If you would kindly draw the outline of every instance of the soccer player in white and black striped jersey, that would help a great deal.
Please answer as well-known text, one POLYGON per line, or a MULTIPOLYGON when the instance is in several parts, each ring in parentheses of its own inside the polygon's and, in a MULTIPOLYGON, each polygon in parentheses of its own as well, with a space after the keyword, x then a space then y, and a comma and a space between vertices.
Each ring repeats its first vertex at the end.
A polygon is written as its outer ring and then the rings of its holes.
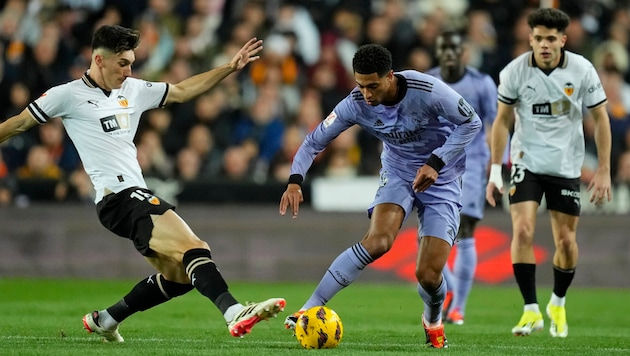
POLYGON ((580 212, 580 175, 584 156, 583 107, 590 111, 596 125, 595 137, 598 155, 598 169, 586 189, 591 192, 590 202, 600 205, 611 200, 610 156, 611 146, 610 124, 606 108, 607 99, 596 70, 588 60, 581 56, 563 49, 567 38, 564 32, 569 24, 569 17, 562 11, 552 8, 539 8, 528 16, 528 23, 531 29, 529 40, 532 50, 514 59, 500 73, 498 112, 493 126, 491 142, 491 170, 485 197, 491 205, 495 205, 494 194, 497 189, 503 193, 503 181, 501 175, 501 163, 509 131, 514 127, 511 143, 511 176, 509 194, 513 231, 511 252, 514 274, 524 301, 523 314, 517 325, 511 329, 514 335, 527 335, 544 327, 544 320, 537 301, 535 277, 536 265, 533 244, 537 210, 544 194, 551 219, 552 232, 556 249, 553 259, 554 287, 546 312, 550 319, 550 334, 554 337, 566 337, 568 333, 565 304, 566 293, 574 277, 578 260, 578 250, 576 235, 580 212))
POLYGON ((0 142, 56 117, 60 117, 70 138, 74 143, 95 189, 98 216, 103 225, 111 231, 132 241, 135 247, 158 272, 141 281, 117 303, 105 309, 86 314, 83 318, 83 325, 88 331, 97 333, 107 341, 116 342, 124 341, 118 330, 118 325, 129 316, 139 311, 143 311, 186 293, 195 288, 214 303, 224 316, 232 336, 240 337, 249 332, 256 323, 278 313, 284 308, 285 300, 279 297, 244 306, 235 299, 212 259, 209 245, 198 237, 174 211, 174 206, 156 196, 147 188, 136 155, 136 148, 133 142, 143 111, 170 104, 188 101, 213 87, 226 77, 258 59, 263 43, 255 38, 248 40, 228 63, 175 84, 145 81, 131 77, 131 69, 135 59, 134 51, 140 41, 140 32, 123 27, 105 25, 95 31, 92 41, 92 59, 89 70, 79 79, 51 88, 20 113, 0 124, 0 142))

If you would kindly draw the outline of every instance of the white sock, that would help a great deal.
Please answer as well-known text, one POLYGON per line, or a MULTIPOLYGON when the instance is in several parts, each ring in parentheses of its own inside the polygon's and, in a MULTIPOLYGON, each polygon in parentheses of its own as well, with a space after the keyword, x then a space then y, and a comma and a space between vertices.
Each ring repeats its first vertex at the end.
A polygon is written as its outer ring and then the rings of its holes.
POLYGON ((524 307, 524 311, 531 311, 536 313, 540 313, 539 305, 537 303, 533 303, 531 304, 526 304, 524 307))
POLYGON ((224 315, 224 317, 227 322, 231 321, 234 317, 236 315, 245 307, 242 304, 238 303, 229 307, 226 311, 224 315))
POLYGON ((106 330, 111 330, 115 328, 119 323, 119 322, 114 319, 109 313, 107 310, 101 310, 103 311, 99 311, 98 324, 98 325, 106 330))
POLYGON ((552 293, 550 301, 550 305, 551 304, 555 306, 559 306, 564 307, 565 305, 565 303, 566 297, 559 297, 554 294, 556 293, 552 293))

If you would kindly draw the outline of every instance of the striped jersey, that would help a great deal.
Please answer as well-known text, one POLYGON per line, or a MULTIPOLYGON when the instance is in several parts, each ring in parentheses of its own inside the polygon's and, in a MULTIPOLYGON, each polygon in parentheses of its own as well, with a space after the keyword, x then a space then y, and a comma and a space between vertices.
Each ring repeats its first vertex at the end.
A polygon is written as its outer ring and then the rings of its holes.
POLYGON ((500 72, 500 83, 498 89, 498 100, 509 105, 515 105, 515 127, 511 142, 511 163, 521 165, 533 173, 569 178, 579 178, 585 154, 582 111, 584 106, 588 109, 596 107, 606 102, 606 96, 597 73, 592 64, 583 56, 563 50, 559 65, 548 74, 536 66, 533 52, 527 52, 514 59, 500 72))
POLYGON ((82 78, 51 88, 38 98, 29 104, 28 108, 33 117, 42 125, 52 118, 60 117, 67 132, 76 147, 86 172, 90 177, 96 192, 95 202, 100 202, 106 189, 115 193, 133 186, 147 188, 138 162, 136 149, 133 140, 138 128, 140 117, 145 110, 164 106, 168 91, 168 83, 149 82, 133 78, 127 78, 119 89, 112 90, 109 95, 95 84, 87 72, 82 78))
MULTIPOLYGON (((495 119, 497 112, 497 87, 493 79, 487 74, 483 73, 472 67, 466 67, 464 76, 459 81, 447 84, 461 95, 475 110, 484 124, 484 127, 491 127, 495 119)), ((490 156, 490 152, 487 141, 486 130, 482 128, 475 137, 470 145, 466 146, 466 154, 468 159, 472 159, 476 162, 489 162, 490 156)), ((439 66, 431 69, 426 72, 428 74, 443 80, 439 66)))
POLYGON ((445 164, 441 171, 435 184, 442 184, 460 178, 465 168, 465 157, 464 148, 470 143, 481 127, 481 122, 474 110, 459 94, 437 78, 412 70, 395 72, 398 79, 398 89, 400 101, 392 105, 382 105, 372 106, 367 104, 358 87, 354 88, 312 132, 308 134, 295 156, 291 169, 291 174, 300 174, 304 178, 316 155, 325 149, 328 144, 341 133, 353 125, 357 125, 383 142, 383 150, 381 156, 382 168, 391 174, 395 174, 407 181, 412 182, 419 168, 426 163, 431 154, 438 156, 445 164))

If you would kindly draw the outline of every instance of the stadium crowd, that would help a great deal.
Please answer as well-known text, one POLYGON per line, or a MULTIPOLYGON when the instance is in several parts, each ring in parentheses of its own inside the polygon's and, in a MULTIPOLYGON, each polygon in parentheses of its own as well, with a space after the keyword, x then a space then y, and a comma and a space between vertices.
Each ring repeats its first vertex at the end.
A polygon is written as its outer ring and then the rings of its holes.
MULTIPOLYGON (((79 77, 89 68, 92 31, 104 24, 117 24, 141 30, 142 39, 133 68, 135 77, 174 83, 227 61, 247 39, 255 36, 264 40, 262 58, 193 101, 147 112, 136 137, 139 160, 151 189, 163 197, 175 196, 179 186, 194 181, 259 183, 286 181, 293 156, 306 134, 315 127, 354 86, 351 66, 352 55, 364 43, 379 43, 392 51, 395 71, 409 68, 425 71, 437 64, 433 49, 436 36, 446 29, 456 29, 466 35, 466 62, 498 80, 498 71, 517 55, 529 50, 527 13, 541 5, 558 7, 571 16, 566 48, 590 59, 598 71, 607 94, 613 137, 611 174, 618 183, 630 183, 630 1, 580 0, 543 1, 500 0, 265 0, 10 0, 0 1, 0 122, 15 114, 50 87, 79 77)), ((79 159, 60 122, 52 122, 14 138, 0 146, 0 205, 20 204, 37 195, 60 201, 76 200, 92 202, 92 188, 79 159)), ((380 143, 357 128, 344 132, 317 158, 309 176, 350 176, 379 174, 380 143)), ((587 153, 582 178, 587 183, 597 165, 592 122, 587 116, 583 124, 587 139, 587 153)))

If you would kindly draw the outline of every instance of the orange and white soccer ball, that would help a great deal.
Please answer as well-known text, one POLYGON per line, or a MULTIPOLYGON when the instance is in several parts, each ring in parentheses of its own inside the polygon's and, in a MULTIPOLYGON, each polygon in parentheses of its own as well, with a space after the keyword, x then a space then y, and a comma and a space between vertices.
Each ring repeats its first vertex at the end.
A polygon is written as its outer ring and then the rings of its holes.
POLYGON ((302 347, 306 349, 310 349, 335 348, 341 341, 343 334, 343 327, 341 319, 337 313, 331 309, 325 306, 316 306, 305 311, 298 319, 295 329, 295 336, 302 347))

